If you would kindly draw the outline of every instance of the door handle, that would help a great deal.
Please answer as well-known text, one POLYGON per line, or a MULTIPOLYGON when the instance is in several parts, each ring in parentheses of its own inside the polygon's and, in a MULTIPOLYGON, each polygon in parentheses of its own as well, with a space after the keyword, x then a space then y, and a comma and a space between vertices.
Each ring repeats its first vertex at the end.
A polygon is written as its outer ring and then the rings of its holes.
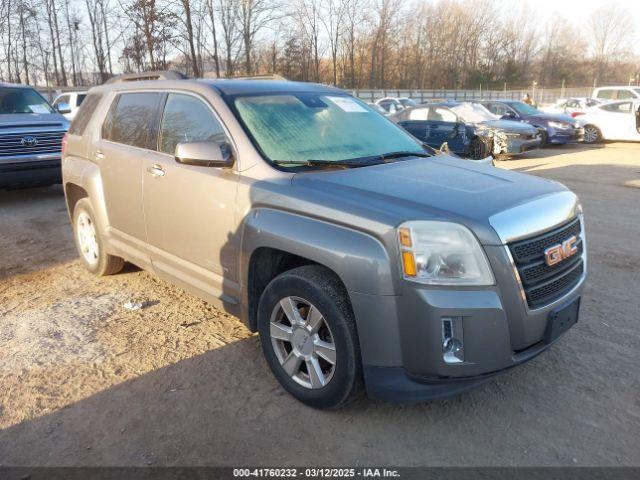
POLYGON ((95 153, 95 158, 98 160, 103 160, 105 157, 104 153, 100 150, 97 150, 95 153))
POLYGON ((153 166, 146 169, 148 173, 155 177, 161 177, 165 175, 165 173, 160 164, 154 164, 153 166))

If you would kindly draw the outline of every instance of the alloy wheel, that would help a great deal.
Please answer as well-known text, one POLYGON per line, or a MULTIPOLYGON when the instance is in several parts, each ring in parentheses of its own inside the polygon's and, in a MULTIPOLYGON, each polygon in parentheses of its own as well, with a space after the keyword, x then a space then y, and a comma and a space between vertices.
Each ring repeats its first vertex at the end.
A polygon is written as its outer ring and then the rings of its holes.
POLYGON ((86 212, 82 212, 77 216, 76 227, 76 233, 81 254, 86 261, 91 265, 96 265, 99 260, 99 246, 95 226, 90 216, 86 212))
POLYGON ((317 389, 325 387, 331 380, 335 371, 336 361, 336 349, 333 335, 321 312, 307 300, 298 297, 290 296, 280 300, 273 310, 270 320, 270 330, 271 344, 283 370, 298 384, 309 389, 317 389))
POLYGON ((590 126, 591 127, 586 127, 584 131, 584 141, 587 143, 593 143, 597 141, 599 134, 599 133, 596 127, 590 126))

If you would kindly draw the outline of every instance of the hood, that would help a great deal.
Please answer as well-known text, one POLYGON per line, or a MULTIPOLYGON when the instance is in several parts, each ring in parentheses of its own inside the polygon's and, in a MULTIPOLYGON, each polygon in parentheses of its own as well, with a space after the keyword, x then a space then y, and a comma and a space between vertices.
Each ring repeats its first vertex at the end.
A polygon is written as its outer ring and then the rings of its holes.
POLYGON ((42 114, 25 113, 23 114, 0 114, 0 132, 15 128, 15 129, 52 128, 67 129, 69 124, 68 120, 62 115, 58 113, 42 114))
POLYGON ((540 112, 540 113, 526 117, 530 121, 534 119, 541 121, 548 121, 565 122, 573 125, 575 123, 575 119, 570 116, 565 114, 553 113, 540 112))
POLYGON ((337 201, 344 211, 355 211, 367 209, 394 226, 408 220, 445 219, 462 223, 474 231, 482 243, 489 245, 502 244, 489 222, 489 217, 532 200, 566 190, 563 185, 533 176, 482 165, 445 155, 429 158, 417 158, 388 164, 345 170, 296 173, 292 180, 293 186, 314 190, 337 201))
POLYGON ((483 122, 477 125, 480 127, 484 126, 509 132, 520 133, 537 133, 537 130, 529 124, 523 123, 518 121, 498 119, 499 120, 491 120, 483 122))

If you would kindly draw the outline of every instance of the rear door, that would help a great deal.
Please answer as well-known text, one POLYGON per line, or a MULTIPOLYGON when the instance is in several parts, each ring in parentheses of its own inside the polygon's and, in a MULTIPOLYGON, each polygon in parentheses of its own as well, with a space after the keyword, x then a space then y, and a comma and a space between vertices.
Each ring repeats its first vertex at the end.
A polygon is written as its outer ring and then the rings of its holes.
POLYGON ((211 141, 217 143, 223 152, 233 156, 231 140, 218 116, 206 100, 196 95, 176 92, 168 93, 160 122, 156 150, 145 157, 143 171, 144 208, 148 238, 154 270, 161 276, 191 289, 196 288, 198 294, 213 302, 237 298, 237 282, 235 212, 238 172, 234 169, 186 165, 175 161, 174 153, 177 144, 200 141, 211 141))
POLYGON ((447 142, 452 150, 457 151, 461 150, 457 144, 459 139, 458 136, 458 116, 446 107, 430 107, 428 117, 428 144, 436 148, 441 147, 443 143, 447 142))
POLYGON ((146 263, 146 258, 141 252, 146 241, 146 234, 143 211, 142 182, 142 168, 144 158, 148 155, 161 95, 155 92, 126 92, 116 94, 106 115, 97 141, 93 143, 90 154, 100 167, 109 224, 109 233, 113 236, 115 245, 134 261, 138 259, 140 263, 146 263))
POLYGON ((616 102, 602 106, 601 109, 604 113, 605 117, 605 121, 600 125, 604 138, 612 140, 632 140, 636 138, 635 117, 631 101, 627 102, 616 102))
POLYGON ((428 135, 429 124, 428 117, 429 107, 415 107, 402 112, 403 119, 397 123, 401 126, 415 137, 435 148, 438 148, 429 142, 428 135))

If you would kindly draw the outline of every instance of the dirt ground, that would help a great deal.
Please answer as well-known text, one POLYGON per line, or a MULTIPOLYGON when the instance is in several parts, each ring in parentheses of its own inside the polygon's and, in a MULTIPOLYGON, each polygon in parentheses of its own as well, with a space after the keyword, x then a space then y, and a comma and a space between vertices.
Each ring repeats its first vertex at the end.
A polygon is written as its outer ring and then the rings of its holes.
POLYGON ((579 194, 584 204, 589 252, 589 275, 580 321, 551 351, 471 392, 449 400, 410 406, 398 406, 364 399, 338 412, 319 412, 304 406, 282 392, 262 358, 257 338, 233 318, 145 272, 132 268, 110 278, 92 278, 77 260, 60 187, 0 193, 0 465, 465 465, 640 465, 640 145, 616 143, 599 148, 576 146, 546 149, 512 161, 500 163, 499 167, 525 171, 563 182, 579 194), (131 299, 144 302, 143 309, 131 312, 122 306, 131 299))

